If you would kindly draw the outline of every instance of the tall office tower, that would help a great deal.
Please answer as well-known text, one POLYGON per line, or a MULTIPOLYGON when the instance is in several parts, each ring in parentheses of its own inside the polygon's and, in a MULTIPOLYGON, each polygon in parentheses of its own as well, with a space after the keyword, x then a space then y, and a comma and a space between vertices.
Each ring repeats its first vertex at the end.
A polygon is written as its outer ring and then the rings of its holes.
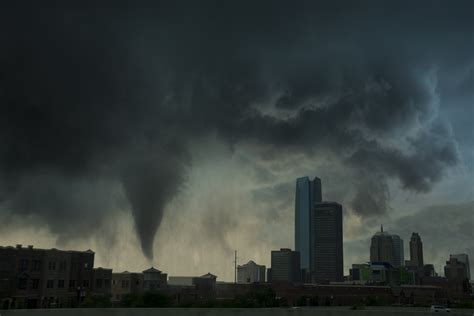
POLYGON ((310 233, 311 231, 311 247, 310 251, 311 257, 311 282, 334 281, 343 281, 343 244, 342 221, 342 206, 335 202, 321 202, 315 203, 312 211, 310 233))
POLYGON ((271 277, 269 278, 269 282, 299 282, 301 279, 300 253, 286 248, 282 248, 282 249, 271 252, 271 277))
POLYGON ((315 203, 322 202, 322 197, 321 180, 316 176, 312 182, 308 177, 297 178, 296 186, 295 205, 295 250, 301 253, 301 267, 303 270, 303 281, 309 281, 310 276, 311 245, 310 247, 311 239, 311 211, 315 203))
POLYGON ((466 268, 465 274, 470 281, 471 279, 470 270, 470 266, 468 256, 467 254, 454 254, 450 255, 450 259, 452 258, 456 259, 460 262, 465 264, 465 268, 466 268))
POLYGON ((421 239, 418 233, 412 233, 412 235, 410 241, 410 263, 411 265, 416 267, 423 268, 424 265, 423 260, 423 248, 421 239))
POLYGON ((403 239, 402 239, 397 235, 391 235, 393 243, 393 253, 394 251, 393 258, 394 262, 393 266, 396 267, 400 267, 404 265, 404 248, 403 239))
POLYGON ((454 280, 463 280, 467 278, 468 278, 466 265, 463 261, 462 263, 458 258, 452 257, 450 256, 449 262, 448 260, 444 268, 445 276, 447 279, 454 280))
POLYGON ((373 236, 371 240, 370 253, 370 262, 382 262, 389 263, 394 266, 395 264, 394 255, 395 253, 394 248, 394 240, 391 235, 387 232, 383 230, 383 226, 381 226, 381 230, 375 234, 373 236))

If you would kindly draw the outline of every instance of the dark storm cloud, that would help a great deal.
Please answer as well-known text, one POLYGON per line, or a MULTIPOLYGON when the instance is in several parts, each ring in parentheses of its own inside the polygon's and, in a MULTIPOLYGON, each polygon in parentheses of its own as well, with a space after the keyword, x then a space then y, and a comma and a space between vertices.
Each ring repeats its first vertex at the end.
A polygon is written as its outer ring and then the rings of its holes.
MULTIPOLYGON (((31 193, 30 176, 55 174, 71 183, 72 188, 106 180, 121 183, 129 200, 144 253, 151 259, 154 236, 163 216, 163 209, 179 189, 191 161, 190 144, 215 132, 222 141, 234 146, 250 141, 283 150, 312 155, 336 157, 354 173, 356 191, 353 206, 359 214, 368 215, 385 212, 388 201, 387 180, 393 178, 399 180, 403 188, 420 192, 428 191, 442 176, 445 169, 458 163, 456 146, 450 131, 436 117, 438 108, 433 69, 472 62, 473 48, 469 30, 472 25, 472 3, 459 1, 457 6, 446 7, 440 0, 414 4, 399 2, 383 5, 370 1, 361 4, 299 2, 295 4, 275 1, 263 3, 173 2, 105 2, 98 8, 91 2, 27 2, 5 5, 0 14, 2 49, 0 53, 0 197, 7 207, 19 213, 31 213, 46 219, 54 232, 63 233, 54 228, 56 221, 70 218, 83 199, 73 198, 51 182, 47 190, 59 196, 55 205, 31 193), (454 59, 450 51, 454 45, 462 58, 454 59)), ((84 220, 92 222, 110 209, 100 202, 84 220)), ((91 196, 87 190, 76 190, 85 199, 91 196)))

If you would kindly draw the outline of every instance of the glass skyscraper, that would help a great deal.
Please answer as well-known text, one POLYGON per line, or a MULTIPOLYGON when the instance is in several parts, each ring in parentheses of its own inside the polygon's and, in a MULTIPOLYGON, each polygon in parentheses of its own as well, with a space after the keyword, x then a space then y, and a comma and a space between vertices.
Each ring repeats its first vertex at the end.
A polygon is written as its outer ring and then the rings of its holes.
POLYGON ((301 267, 304 271, 304 279, 308 279, 311 266, 311 215, 314 204, 322 201, 322 197, 321 180, 316 176, 312 182, 308 177, 297 178, 296 186, 295 205, 295 250, 301 253, 301 267))
POLYGON ((342 206, 335 202, 321 202, 314 204, 311 221, 311 283, 317 283, 327 281, 343 281, 343 251, 342 206))
POLYGON ((399 267, 403 266, 405 262, 404 255, 404 246, 403 239, 402 239, 397 235, 392 235, 393 245, 394 249, 394 253, 393 257, 394 261, 394 267, 399 267))

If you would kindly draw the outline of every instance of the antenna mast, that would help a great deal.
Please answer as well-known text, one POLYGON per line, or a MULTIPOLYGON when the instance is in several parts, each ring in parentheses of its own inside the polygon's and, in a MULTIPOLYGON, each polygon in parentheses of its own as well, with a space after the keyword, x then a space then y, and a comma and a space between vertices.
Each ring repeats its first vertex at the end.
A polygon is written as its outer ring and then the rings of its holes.
POLYGON ((238 283, 237 282, 237 250, 235 250, 234 255, 234 284, 238 283))

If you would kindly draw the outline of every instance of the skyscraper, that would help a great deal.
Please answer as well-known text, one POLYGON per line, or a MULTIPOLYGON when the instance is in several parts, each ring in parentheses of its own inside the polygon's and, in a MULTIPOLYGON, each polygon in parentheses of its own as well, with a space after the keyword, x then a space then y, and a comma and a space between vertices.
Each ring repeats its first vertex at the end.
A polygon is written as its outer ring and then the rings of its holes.
POLYGON ((467 254, 451 254, 450 256, 450 260, 451 258, 456 259, 460 262, 464 264, 465 264, 465 273, 466 277, 470 280, 471 279, 470 270, 470 266, 468 256, 467 254))
POLYGON ((343 244, 342 221, 342 206, 335 202, 321 202, 314 204, 311 217, 311 246, 310 250, 311 258, 311 282, 332 281, 343 281, 343 244))
POLYGON ((308 177, 297 178, 296 186, 295 205, 295 251, 299 252, 301 256, 301 267, 304 271, 305 279, 309 279, 311 255, 311 215, 314 204, 322 201, 322 197, 321 180, 316 176, 312 182, 308 177))
POLYGON ((394 258, 394 241, 392 238, 392 236, 385 231, 383 231, 383 226, 381 226, 381 230, 375 234, 373 236, 371 240, 370 255, 370 262, 382 262, 389 263, 393 266, 395 261, 394 258))
POLYGON ((460 281, 465 279, 468 278, 466 264, 458 259, 458 258, 450 256, 450 258, 448 262, 447 260, 445 267, 444 266, 445 277, 451 280, 456 280, 460 281))
POLYGON ((404 248, 403 239, 402 239, 397 235, 391 235, 393 242, 393 253, 394 251, 393 258, 394 261, 392 266, 397 267, 403 266, 405 261, 404 256, 404 248))
POLYGON ((423 268, 424 263, 423 262, 423 247, 421 239, 418 233, 412 233, 412 235, 410 241, 410 265, 413 266, 420 268, 423 268))
POLYGON ((390 263, 394 267, 399 267, 404 265, 404 249, 403 240, 397 235, 392 235, 387 232, 383 230, 383 226, 381 226, 381 230, 375 234, 373 236, 371 240, 370 255, 370 262, 381 262, 390 263))

